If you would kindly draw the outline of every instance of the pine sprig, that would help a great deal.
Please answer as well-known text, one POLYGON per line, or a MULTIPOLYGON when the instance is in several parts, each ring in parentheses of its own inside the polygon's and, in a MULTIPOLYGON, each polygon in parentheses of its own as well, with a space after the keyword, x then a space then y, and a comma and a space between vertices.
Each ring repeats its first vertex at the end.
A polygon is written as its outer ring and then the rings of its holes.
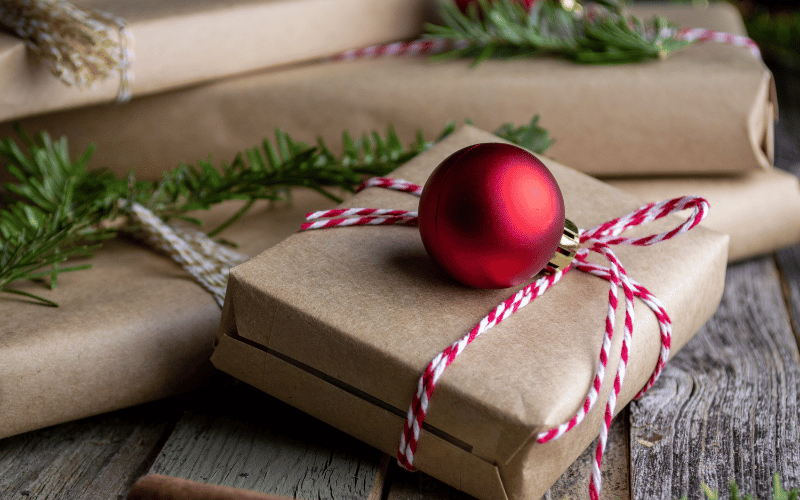
POLYGON ((467 41, 468 45, 433 56, 433 59, 473 58, 475 66, 489 58, 535 57, 545 55, 559 56, 578 63, 593 64, 622 64, 663 57, 692 43, 676 39, 674 27, 664 17, 656 16, 647 23, 627 13, 621 0, 603 0, 584 6, 577 4, 571 9, 565 8, 562 3, 554 0, 540 0, 532 4, 530 11, 514 0, 478 0, 470 4, 465 13, 451 0, 439 0, 439 10, 443 25, 427 24, 428 37, 460 42, 467 41))
POLYGON ((539 125, 539 115, 535 115, 532 119, 530 123, 522 126, 516 127, 509 123, 504 124, 494 132, 494 134, 515 144, 539 154, 543 153, 553 145, 554 141, 549 136, 548 131, 539 125))
POLYGON ((278 201, 287 198, 289 188, 302 187, 314 190, 336 202, 342 202, 336 191, 352 191, 367 176, 380 176, 385 175, 428 148, 437 141, 451 133, 456 126, 449 123, 434 142, 425 141, 420 133, 413 144, 406 148, 391 126, 383 137, 375 132, 355 139, 347 132, 343 133, 341 155, 335 155, 320 137, 315 147, 293 139, 280 129, 276 131, 274 142, 266 139, 262 143, 261 148, 251 148, 238 155, 231 164, 223 163, 215 168, 210 159, 198 162, 198 166, 184 165, 166 173, 161 181, 154 185, 138 182, 127 200, 140 202, 165 220, 175 217, 200 223, 185 216, 189 212, 208 209, 217 204, 233 199, 246 200, 245 206, 219 227, 208 233, 213 236, 242 216, 258 200, 278 201))
POLYGON ((19 183, 5 184, 0 201, 0 291, 22 295, 48 305, 54 305, 51 301, 31 293, 8 287, 11 283, 22 280, 43 280, 49 277, 49 287, 56 287, 58 274, 89 268, 89 264, 62 266, 69 259, 90 256, 100 240, 113 235, 97 225, 103 217, 94 204, 86 204, 76 196, 81 179, 87 175, 86 166, 91 150, 73 162, 69 157, 66 140, 53 141, 44 133, 38 145, 28 137, 20 133, 29 151, 27 155, 10 139, 0 140, 0 154, 8 160, 7 169, 19 183))
MULTIPOLYGON (((91 257, 104 239, 116 236, 120 230, 136 232, 135 226, 114 224, 136 203, 144 205, 164 220, 178 218, 202 224, 188 214, 231 200, 244 200, 243 207, 209 234, 214 236, 243 216, 257 200, 287 200, 292 187, 310 188, 335 201, 341 201, 336 193, 352 191, 368 176, 384 176, 453 132, 456 124, 449 123, 433 141, 426 140, 420 131, 415 142, 405 147, 391 126, 384 135, 373 133, 354 138, 347 132, 343 134, 341 154, 337 155, 320 138, 314 146, 296 140, 281 130, 276 131, 274 140, 265 139, 259 147, 251 148, 236 156, 233 162, 214 165, 210 158, 193 165, 183 164, 165 173, 160 181, 137 180, 133 174, 121 178, 108 171, 92 171, 87 167, 93 148, 88 148, 78 159, 70 159, 66 138, 54 141, 44 132, 34 140, 18 129, 25 150, 9 137, 0 142, 0 154, 16 182, 3 185, 0 191, 0 292, 20 295, 54 307, 53 301, 10 286, 24 280, 45 281, 52 289, 61 273, 87 269, 91 264, 62 265, 70 259, 91 257)), ((551 143, 547 131, 538 125, 538 116, 528 125, 517 127, 506 124, 495 133, 500 136, 541 154, 551 143)))
POLYGON ((48 277, 50 289, 56 287, 58 274, 91 268, 89 263, 67 266, 60 265, 68 260, 80 257, 90 257, 99 246, 98 240, 113 236, 111 232, 95 230, 91 221, 94 217, 90 214, 79 214, 74 223, 67 223, 61 210, 56 213, 31 218, 21 217, 20 210, 13 209, 0 212, 4 225, 17 223, 15 234, 8 238, 4 235, 0 244, 0 292, 22 295, 35 300, 45 305, 56 306, 54 302, 37 295, 10 287, 11 283, 23 280, 42 280, 48 277), (26 229, 19 229, 23 225, 27 225, 26 229))

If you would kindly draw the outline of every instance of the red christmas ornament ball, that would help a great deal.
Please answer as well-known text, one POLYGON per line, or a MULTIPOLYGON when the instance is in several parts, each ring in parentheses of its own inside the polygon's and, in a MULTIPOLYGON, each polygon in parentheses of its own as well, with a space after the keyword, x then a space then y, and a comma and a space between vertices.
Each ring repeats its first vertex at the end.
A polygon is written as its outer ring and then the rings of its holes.
POLYGON ((460 283, 477 288, 506 288, 527 282, 547 264, 557 250, 564 228, 565 212, 563 199, 559 186, 550 171, 534 156, 522 148, 507 144, 485 143, 461 149, 444 160, 433 172, 424 186, 419 205, 419 229, 424 246, 435 262, 460 283))

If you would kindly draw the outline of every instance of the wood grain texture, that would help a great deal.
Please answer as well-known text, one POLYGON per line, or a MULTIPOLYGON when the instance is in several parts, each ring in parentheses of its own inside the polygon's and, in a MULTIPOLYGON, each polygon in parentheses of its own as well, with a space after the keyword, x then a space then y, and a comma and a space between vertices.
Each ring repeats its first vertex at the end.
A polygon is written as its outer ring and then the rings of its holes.
POLYGON ((791 171, 800 176, 800 70, 791 70, 776 64, 769 64, 774 75, 779 106, 778 120, 775 129, 775 165, 791 171))
POLYGON ((151 467, 150 472, 208 483, 309 500, 379 500, 386 466, 382 453, 327 425, 243 383, 228 382, 206 392, 184 414, 151 467))
MULTIPOLYGON (((602 467, 604 484, 600 500, 625 500, 630 498, 628 440, 629 436, 627 410, 623 410, 615 419, 611 427, 608 444, 602 467)), ((469 500, 474 498, 423 473, 411 473, 402 469, 392 460, 387 480, 387 500, 469 500)), ((589 498, 588 488, 595 446, 593 442, 562 475, 544 496, 542 500, 559 500, 563 499, 582 500, 589 498)))
MULTIPOLYGON (((769 66, 774 74, 780 108, 779 119, 776 125, 776 165, 800 177, 800 70, 791 70, 774 64, 769 66)), ((786 300, 791 317, 796 339, 800 346, 800 244, 777 252, 777 263, 781 276, 786 300)))
POLYGON ((735 479, 743 492, 752 493, 759 498, 772 498, 772 475, 777 471, 788 485, 800 485, 800 360, 772 258, 762 258, 728 267, 725 292, 719 310, 700 332, 670 361, 658 383, 640 400, 630 404, 632 489, 634 499, 700 497, 702 483, 726 492, 730 480, 735 479))
POLYGON ((776 261, 780 274, 783 291, 793 330, 797 344, 800 346, 800 245, 796 245, 780 251, 776 255, 776 261))
POLYGON ((19 435, 0 440, 0 499, 72 500, 121 499, 139 475, 147 470, 181 412, 182 399, 174 398, 19 435))
POLYGON ((390 464, 387 476, 387 500, 473 500, 472 496, 466 494, 422 472, 409 472, 399 467, 394 459, 390 464))
MULTIPOLYGON (((601 467, 603 484, 600 496, 601 500, 624 500, 631 499, 629 461, 629 423, 628 408, 621 411, 613 421, 609 433, 609 438, 601 467)), ((596 443, 592 443, 548 491, 543 500, 560 500, 564 499, 577 500, 589 499, 588 489, 596 443)))

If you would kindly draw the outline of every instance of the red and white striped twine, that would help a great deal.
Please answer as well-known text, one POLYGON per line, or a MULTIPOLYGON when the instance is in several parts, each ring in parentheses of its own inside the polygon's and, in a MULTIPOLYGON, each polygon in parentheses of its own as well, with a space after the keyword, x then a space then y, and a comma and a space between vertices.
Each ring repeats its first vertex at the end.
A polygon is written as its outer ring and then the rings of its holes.
MULTIPOLYGON (((671 321, 661 301, 628 275, 622 264, 611 249, 611 245, 625 245, 646 246, 656 244, 689 231, 706 216, 709 206, 705 199, 697 197, 681 197, 657 203, 651 203, 625 216, 609 221, 589 230, 581 230, 580 241, 581 245, 572 264, 564 270, 545 274, 498 305, 467 333, 442 351, 428 364, 419 380, 407 416, 397 455, 399 465, 414 471, 413 462, 421 429, 437 382, 445 370, 472 341, 544 293, 573 268, 609 281, 608 306, 605 322, 605 333, 594 378, 582 406, 568 422, 539 434, 536 441, 543 443, 557 439, 581 422, 596 403, 604 379, 611 348, 618 300, 618 288, 622 287, 625 304, 625 319, 621 352, 613 386, 607 401, 600 436, 597 442, 589 491, 591 500, 597 500, 602 486, 600 467, 617 401, 625 377, 634 322, 634 298, 639 298, 654 312, 659 324, 661 340, 661 352, 651 377, 637 395, 638 398, 653 385, 662 371, 669 356, 671 340, 671 321), (628 238, 619 236, 623 231, 686 209, 694 210, 685 222, 669 231, 639 238, 628 238), (588 261, 591 251, 607 258, 609 266, 605 267, 588 261)), ((418 225, 418 213, 413 211, 359 208, 322 211, 308 214, 308 220, 315 222, 303 224, 302 230, 365 225, 418 225)), ((405 191, 419 196, 423 187, 404 181, 376 177, 361 187, 372 186, 405 191)))
POLYGON ((677 33, 677 39, 691 42, 698 41, 702 42, 711 41, 723 43, 735 46, 747 47, 756 58, 761 59, 761 53, 757 44, 751 39, 745 36, 737 35, 698 28, 692 29, 680 29, 677 33))
POLYGON ((449 49, 455 49, 464 48, 470 45, 469 40, 463 40, 451 41, 443 39, 435 39, 420 39, 408 41, 385 44, 374 45, 347 51, 332 56, 332 59, 338 61, 379 58, 390 56, 401 57, 405 56, 428 55, 436 54, 449 49))
MULTIPOLYGON (((374 45, 347 51, 332 56, 332 60, 339 61, 348 61, 362 59, 374 59, 392 56, 396 57, 438 54, 447 50, 466 48, 471 44, 469 40, 459 40, 453 41, 432 38, 427 40, 423 38, 409 41, 374 45)), ((702 42, 713 41, 734 46, 747 47, 756 58, 761 59, 761 53, 756 43, 748 37, 704 29, 697 28, 695 29, 681 29, 674 33, 675 39, 693 42, 702 42)))

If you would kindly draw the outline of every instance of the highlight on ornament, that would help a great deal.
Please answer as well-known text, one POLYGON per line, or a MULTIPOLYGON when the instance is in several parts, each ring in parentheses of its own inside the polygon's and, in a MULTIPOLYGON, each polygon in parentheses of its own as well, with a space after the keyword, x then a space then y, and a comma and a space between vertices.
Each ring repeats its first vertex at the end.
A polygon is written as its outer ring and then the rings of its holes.
POLYGON ((434 261, 457 281, 475 288, 506 288, 526 283, 546 267, 561 269, 569 265, 578 247, 577 227, 565 218, 564 200, 557 182, 545 165, 531 153, 516 146, 498 143, 483 143, 463 148, 445 159, 433 172, 425 184, 419 203, 419 228, 423 244, 434 261))

